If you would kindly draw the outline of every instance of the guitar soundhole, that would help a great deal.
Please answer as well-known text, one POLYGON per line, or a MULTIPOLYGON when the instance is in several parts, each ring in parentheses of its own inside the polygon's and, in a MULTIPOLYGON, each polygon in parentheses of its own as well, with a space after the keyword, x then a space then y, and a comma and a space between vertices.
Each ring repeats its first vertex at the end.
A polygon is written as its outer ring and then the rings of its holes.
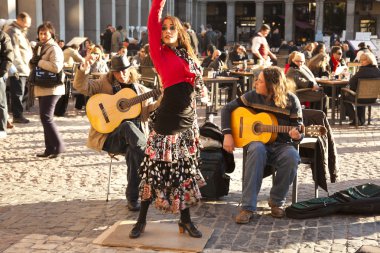
POLYGON ((123 112, 127 112, 130 108, 127 102, 128 101, 124 99, 120 99, 122 100, 119 100, 117 106, 118 104, 118 109, 123 112))
POLYGON ((261 134, 261 126, 262 126, 261 122, 254 122, 252 126, 252 129, 253 133, 258 135, 261 134))

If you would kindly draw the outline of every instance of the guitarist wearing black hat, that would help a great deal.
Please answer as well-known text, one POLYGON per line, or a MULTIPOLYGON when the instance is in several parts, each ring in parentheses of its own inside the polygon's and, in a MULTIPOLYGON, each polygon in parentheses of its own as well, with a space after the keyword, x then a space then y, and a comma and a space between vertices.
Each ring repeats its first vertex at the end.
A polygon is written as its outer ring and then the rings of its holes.
POLYGON ((76 73, 73 86, 78 92, 91 97, 86 108, 87 114, 92 125, 87 142, 88 147, 99 151, 103 150, 112 154, 124 154, 126 159, 128 184, 126 190, 126 195, 128 202, 127 208, 131 211, 137 211, 140 209, 138 188, 140 181, 138 174, 138 170, 143 159, 146 143, 146 139, 149 133, 148 122, 149 114, 157 108, 161 99, 154 101, 152 97, 160 93, 159 91, 155 92, 138 83, 140 76, 135 68, 133 67, 125 56, 115 56, 111 58, 111 67, 109 72, 98 79, 90 79, 89 71, 92 63, 92 57, 87 57, 76 73), (126 97, 118 99, 111 97, 120 94, 125 94, 126 97), (90 103, 93 98, 95 103, 90 103), (132 105, 129 101, 133 101, 132 105))

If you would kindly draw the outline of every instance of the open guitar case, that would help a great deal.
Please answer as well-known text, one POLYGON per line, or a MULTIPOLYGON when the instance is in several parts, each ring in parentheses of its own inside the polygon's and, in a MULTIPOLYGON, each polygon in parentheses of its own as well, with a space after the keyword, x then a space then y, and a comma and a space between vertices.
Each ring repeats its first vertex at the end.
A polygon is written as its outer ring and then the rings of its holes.
POLYGON ((337 213, 340 214, 360 214, 369 215, 380 214, 380 186, 371 183, 368 183, 352 187, 345 190, 339 191, 328 197, 315 198, 305 201, 297 202, 286 208, 286 215, 288 218, 301 219, 311 218, 325 216, 337 213))

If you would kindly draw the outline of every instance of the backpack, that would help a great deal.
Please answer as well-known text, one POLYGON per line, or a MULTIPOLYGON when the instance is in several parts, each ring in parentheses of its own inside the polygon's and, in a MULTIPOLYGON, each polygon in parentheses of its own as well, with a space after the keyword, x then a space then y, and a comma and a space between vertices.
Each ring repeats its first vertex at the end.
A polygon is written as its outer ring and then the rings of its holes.
POLYGON ((217 199, 228 194, 229 190, 230 178, 226 173, 230 173, 234 171, 235 165, 233 154, 228 153, 222 148, 223 142, 223 134, 218 126, 211 122, 206 122, 200 129, 201 141, 203 145, 203 148, 200 153, 200 170, 207 184, 199 189, 201 190, 202 197, 213 199, 217 199))
MULTIPOLYGON (((215 149, 220 148, 220 152, 221 152, 225 161, 224 161, 226 165, 225 168, 225 173, 231 173, 234 171, 235 167, 234 155, 231 153, 229 153, 222 148, 223 144, 224 137, 219 127, 215 124, 211 122, 207 121, 199 128, 199 130, 201 137, 206 137, 218 142, 221 145, 214 146, 215 149)), ((209 146, 205 148, 209 149, 213 148, 209 146)))

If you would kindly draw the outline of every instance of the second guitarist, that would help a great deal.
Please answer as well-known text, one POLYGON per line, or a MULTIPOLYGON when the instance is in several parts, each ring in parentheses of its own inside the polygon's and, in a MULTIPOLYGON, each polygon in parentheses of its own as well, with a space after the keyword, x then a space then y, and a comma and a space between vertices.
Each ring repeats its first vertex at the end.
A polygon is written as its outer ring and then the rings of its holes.
MULTIPOLYGON (((148 122, 149 113, 157 108, 159 104, 160 97, 156 102, 151 98, 142 102, 142 107, 141 114, 135 118, 123 121, 115 130, 108 134, 99 133, 91 126, 87 143, 88 147, 99 151, 103 150, 113 154, 124 154, 127 166, 127 178, 128 182, 126 190, 127 206, 130 211, 137 211, 141 208, 138 201, 139 195, 138 187, 140 182, 138 174, 138 170, 144 157, 144 152, 146 144, 146 139, 149 133, 148 122)), ((137 70, 132 66, 126 57, 118 56, 111 57, 111 68, 107 75, 102 76, 98 79, 89 79, 89 70, 92 62, 92 58, 86 58, 85 62, 82 64, 76 73, 73 87, 79 92, 87 96, 92 96, 96 94, 102 93, 111 95, 117 93, 120 89, 127 88, 131 89, 139 95, 151 90, 138 83, 139 77, 137 70)))
POLYGON ((295 177, 300 159, 298 152, 292 142, 299 142, 303 137, 297 129, 297 127, 302 125, 302 109, 298 98, 291 92, 283 71, 277 67, 270 67, 264 69, 259 75, 255 83, 255 90, 246 93, 240 97, 227 104, 222 110, 221 120, 224 137, 223 148, 228 152, 233 152, 235 147, 231 126, 231 113, 240 106, 253 108, 257 113, 262 112, 270 113, 275 115, 278 121, 278 125, 295 126, 287 133, 279 133, 275 141, 269 144, 264 144, 259 141, 253 141, 247 144, 247 157, 245 165, 242 198, 242 209, 235 219, 236 223, 247 223, 253 218, 257 208, 258 195, 260 190, 266 165, 270 165, 276 168, 277 172, 268 203, 271 208, 271 216, 278 218, 285 216, 284 205, 289 188, 295 177))

